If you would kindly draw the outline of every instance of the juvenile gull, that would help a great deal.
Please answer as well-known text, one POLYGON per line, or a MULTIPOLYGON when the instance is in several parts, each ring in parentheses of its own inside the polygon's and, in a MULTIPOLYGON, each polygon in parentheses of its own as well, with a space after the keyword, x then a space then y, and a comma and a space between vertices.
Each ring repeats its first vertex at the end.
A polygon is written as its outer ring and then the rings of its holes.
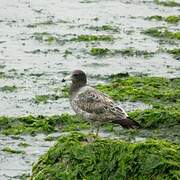
MULTIPOLYGON (((81 70, 76 70, 71 73, 70 79, 72 82, 71 84, 69 93, 70 97, 70 103, 73 109, 76 113, 77 114, 88 120, 92 123, 100 124, 104 122, 111 122, 116 124, 120 124, 123 128, 138 128, 140 127, 139 123, 129 118, 125 111, 120 107, 109 97, 101 92, 100 92, 94 88, 87 85, 87 78, 85 73, 81 70)), ((99 126, 98 126, 96 134, 98 134, 99 128, 99 126)), ((64 82, 65 80, 66 79, 61 80, 64 82)))

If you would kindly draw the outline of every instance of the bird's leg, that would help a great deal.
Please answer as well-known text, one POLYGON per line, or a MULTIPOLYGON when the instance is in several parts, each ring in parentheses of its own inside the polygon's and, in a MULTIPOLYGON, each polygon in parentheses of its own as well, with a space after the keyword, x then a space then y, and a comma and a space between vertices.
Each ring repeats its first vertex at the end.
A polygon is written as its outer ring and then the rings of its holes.
POLYGON ((97 138, 100 128, 100 123, 98 121, 96 124, 96 136, 97 138))
POLYGON ((93 135, 94 131, 94 125, 92 121, 89 123, 91 124, 91 128, 90 133, 92 133, 93 135))

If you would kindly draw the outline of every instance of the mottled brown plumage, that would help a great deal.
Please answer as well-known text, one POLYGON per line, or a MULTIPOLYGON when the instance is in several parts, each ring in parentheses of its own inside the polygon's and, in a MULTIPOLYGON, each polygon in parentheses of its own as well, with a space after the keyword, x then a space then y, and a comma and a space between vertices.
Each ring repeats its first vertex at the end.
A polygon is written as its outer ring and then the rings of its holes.
POLYGON ((70 102, 73 109, 76 113, 93 122, 101 122, 99 123, 107 122, 111 122, 116 124, 120 124, 123 128, 136 128, 140 127, 139 123, 129 118, 125 111, 120 107, 116 104, 115 104, 111 98, 104 94, 100 92, 94 88, 87 85, 87 80, 86 75, 83 71, 79 70, 77 70, 72 73, 71 77, 72 83, 70 89, 70 102))

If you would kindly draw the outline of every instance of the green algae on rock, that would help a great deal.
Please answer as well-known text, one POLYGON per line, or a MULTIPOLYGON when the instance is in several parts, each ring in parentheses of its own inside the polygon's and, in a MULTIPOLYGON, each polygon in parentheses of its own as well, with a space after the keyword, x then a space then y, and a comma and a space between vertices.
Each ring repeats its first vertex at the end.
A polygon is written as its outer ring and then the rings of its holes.
POLYGON ((5 147, 1 150, 4 152, 6 152, 14 154, 24 154, 25 152, 21 150, 17 150, 13 149, 10 147, 5 147))
POLYGON ((55 53, 59 53, 60 51, 60 50, 56 48, 54 49, 47 49, 45 50, 37 49, 30 51, 25 51, 25 53, 36 54, 42 53, 43 54, 55 53))
POLYGON ((41 42, 46 42, 50 44, 51 44, 58 41, 59 40, 56 36, 51 34, 47 32, 43 32, 41 33, 39 32, 35 32, 32 37, 36 39, 34 40, 37 40, 41 42))
POLYGON ((60 20, 54 21, 50 19, 50 20, 43 21, 37 22, 30 24, 29 24, 25 27, 31 28, 35 28, 39 26, 46 26, 53 25, 57 25, 61 23, 64 23, 62 24, 67 23, 68 23, 68 21, 62 20, 60 20))
POLYGON ((168 16, 165 20, 166 22, 171 23, 178 23, 180 20, 180 16, 175 16, 171 15, 173 16, 168 16))
POLYGON ((58 88, 54 89, 55 93, 55 94, 38 95, 37 94, 33 100, 35 101, 33 102, 37 104, 43 103, 44 104, 48 103, 48 101, 55 101, 61 98, 67 98, 68 96, 68 89, 65 85, 63 88, 58 88))
POLYGON ((151 28, 146 30, 145 29, 144 34, 145 34, 149 35, 153 37, 162 38, 172 39, 176 40, 180 40, 180 31, 172 32, 165 28, 164 29, 156 28, 151 28))
POLYGON ((44 103, 44 104, 48 103, 49 99, 51 101, 59 100, 58 99, 62 97, 63 96, 60 96, 55 94, 52 94, 48 95, 36 95, 34 99, 34 102, 37 104, 44 103))
POLYGON ((174 110, 175 109, 160 108, 158 109, 154 108, 152 109, 147 109, 143 111, 137 110, 138 111, 128 113, 131 118, 141 123, 142 126, 146 128, 156 128, 165 127, 169 127, 177 125, 180 125, 180 113, 178 109, 174 110))
POLYGON ((76 37, 71 39, 71 41, 75 41, 79 42, 84 41, 113 41, 113 36, 109 35, 80 35, 76 37))
POLYGON ((180 178, 180 146, 166 141, 156 140, 148 140, 144 142, 132 143, 124 141, 97 138, 94 142, 87 142, 90 137, 79 133, 73 133, 69 135, 61 137, 54 146, 49 149, 49 151, 39 158, 38 162, 33 166, 31 180, 48 179, 88 179, 86 180, 95 179, 112 179, 116 180, 123 179, 173 179, 175 180, 180 178))
POLYGON ((114 100, 121 101, 140 101, 152 105, 152 109, 141 111, 137 111, 129 113, 130 117, 137 121, 145 127, 148 128, 155 128, 159 127, 164 126, 170 127, 171 126, 180 124, 180 111, 179 113, 180 105, 180 78, 169 79, 157 77, 135 76, 136 77, 120 74, 112 75, 110 79, 110 84, 101 84, 96 87, 101 91, 111 96, 114 100))
POLYGON ((107 55, 110 51, 109 49, 105 48, 92 48, 90 52, 91 52, 91 55, 96 56, 103 56, 107 55))
POLYGON ((6 78, 7 76, 5 73, 0 71, 0 79, 6 78))
POLYGON ((155 16, 151 16, 144 19, 146 19, 150 20, 165 21, 168 23, 175 24, 179 22, 180 20, 180 16, 173 15, 165 17, 158 15, 153 15, 155 16))
POLYGON ((177 2, 173 0, 168 0, 164 1, 160 0, 154 0, 154 1, 156 4, 170 7, 180 7, 180 3, 177 2))
POLYGON ((62 114, 61 116, 49 116, 51 117, 44 116, 40 116, 34 117, 36 116, 16 117, 0 117, 0 133, 4 134, 5 135, 9 135, 28 134, 35 135, 38 133, 50 133, 59 131, 63 132, 64 131, 72 131, 76 130, 87 129, 90 127, 88 123, 79 117, 66 114, 62 114))
POLYGON ((120 77, 118 74, 113 76, 112 77, 109 84, 105 84, 97 85, 97 88, 103 92, 108 94, 115 100, 124 101, 128 100, 129 101, 140 101, 151 104, 163 103, 164 105, 166 104, 175 103, 179 101, 180 97, 180 88, 179 86, 180 82, 180 78, 168 79, 159 77, 133 76, 120 77))
POLYGON ((173 55, 173 57, 179 60, 180 60, 180 48, 174 48, 176 49, 168 50, 167 51, 168 53, 173 55))
POLYGON ((91 26, 86 28, 97 31, 106 31, 115 32, 119 32, 120 31, 118 27, 113 26, 109 24, 105 24, 107 25, 97 26, 91 26))
POLYGON ((163 20, 163 17, 159 15, 152 15, 154 16, 147 17, 144 19, 151 20, 155 20, 159 21, 163 20))
POLYGON ((40 26, 52 25, 56 25, 57 23, 51 20, 46 20, 48 21, 38 22, 32 24, 28 24, 27 27, 30 28, 34 28, 40 26))
POLYGON ((1 86, 0 91, 5 92, 13 92, 18 89, 17 88, 15 85, 11 86, 6 86, 8 85, 2 87, 1 86))
POLYGON ((153 56, 155 54, 154 52, 150 52, 143 50, 138 50, 133 48, 119 49, 111 49, 111 50, 107 48, 93 48, 90 50, 90 54, 94 56, 104 56, 108 55, 112 56, 120 54, 120 55, 125 56, 144 56, 144 58, 153 56))

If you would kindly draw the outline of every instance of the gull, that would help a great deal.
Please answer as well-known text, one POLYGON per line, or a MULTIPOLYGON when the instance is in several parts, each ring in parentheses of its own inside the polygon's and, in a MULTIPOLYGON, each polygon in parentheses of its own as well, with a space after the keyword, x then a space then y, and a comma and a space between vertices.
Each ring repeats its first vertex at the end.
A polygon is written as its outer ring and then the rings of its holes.
POLYGON ((79 115, 93 124, 97 125, 96 137, 97 136, 98 136, 99 129, 101 124, 104 123, 109 122, 121 125, 122 127, 128 129, 133 128, 139 128, 140 124, 129 117, 128 116, 124 109, 117 105, 110 97, 94 88, 88 85, 87 84, 87 77, 85 73, 81 70, 74 70, 68 78, 65 78, 61 81, 64 82, 67 80, 71 80, 71 83, 69 93, 69 97, 71 106, 77 115, 79 115))

